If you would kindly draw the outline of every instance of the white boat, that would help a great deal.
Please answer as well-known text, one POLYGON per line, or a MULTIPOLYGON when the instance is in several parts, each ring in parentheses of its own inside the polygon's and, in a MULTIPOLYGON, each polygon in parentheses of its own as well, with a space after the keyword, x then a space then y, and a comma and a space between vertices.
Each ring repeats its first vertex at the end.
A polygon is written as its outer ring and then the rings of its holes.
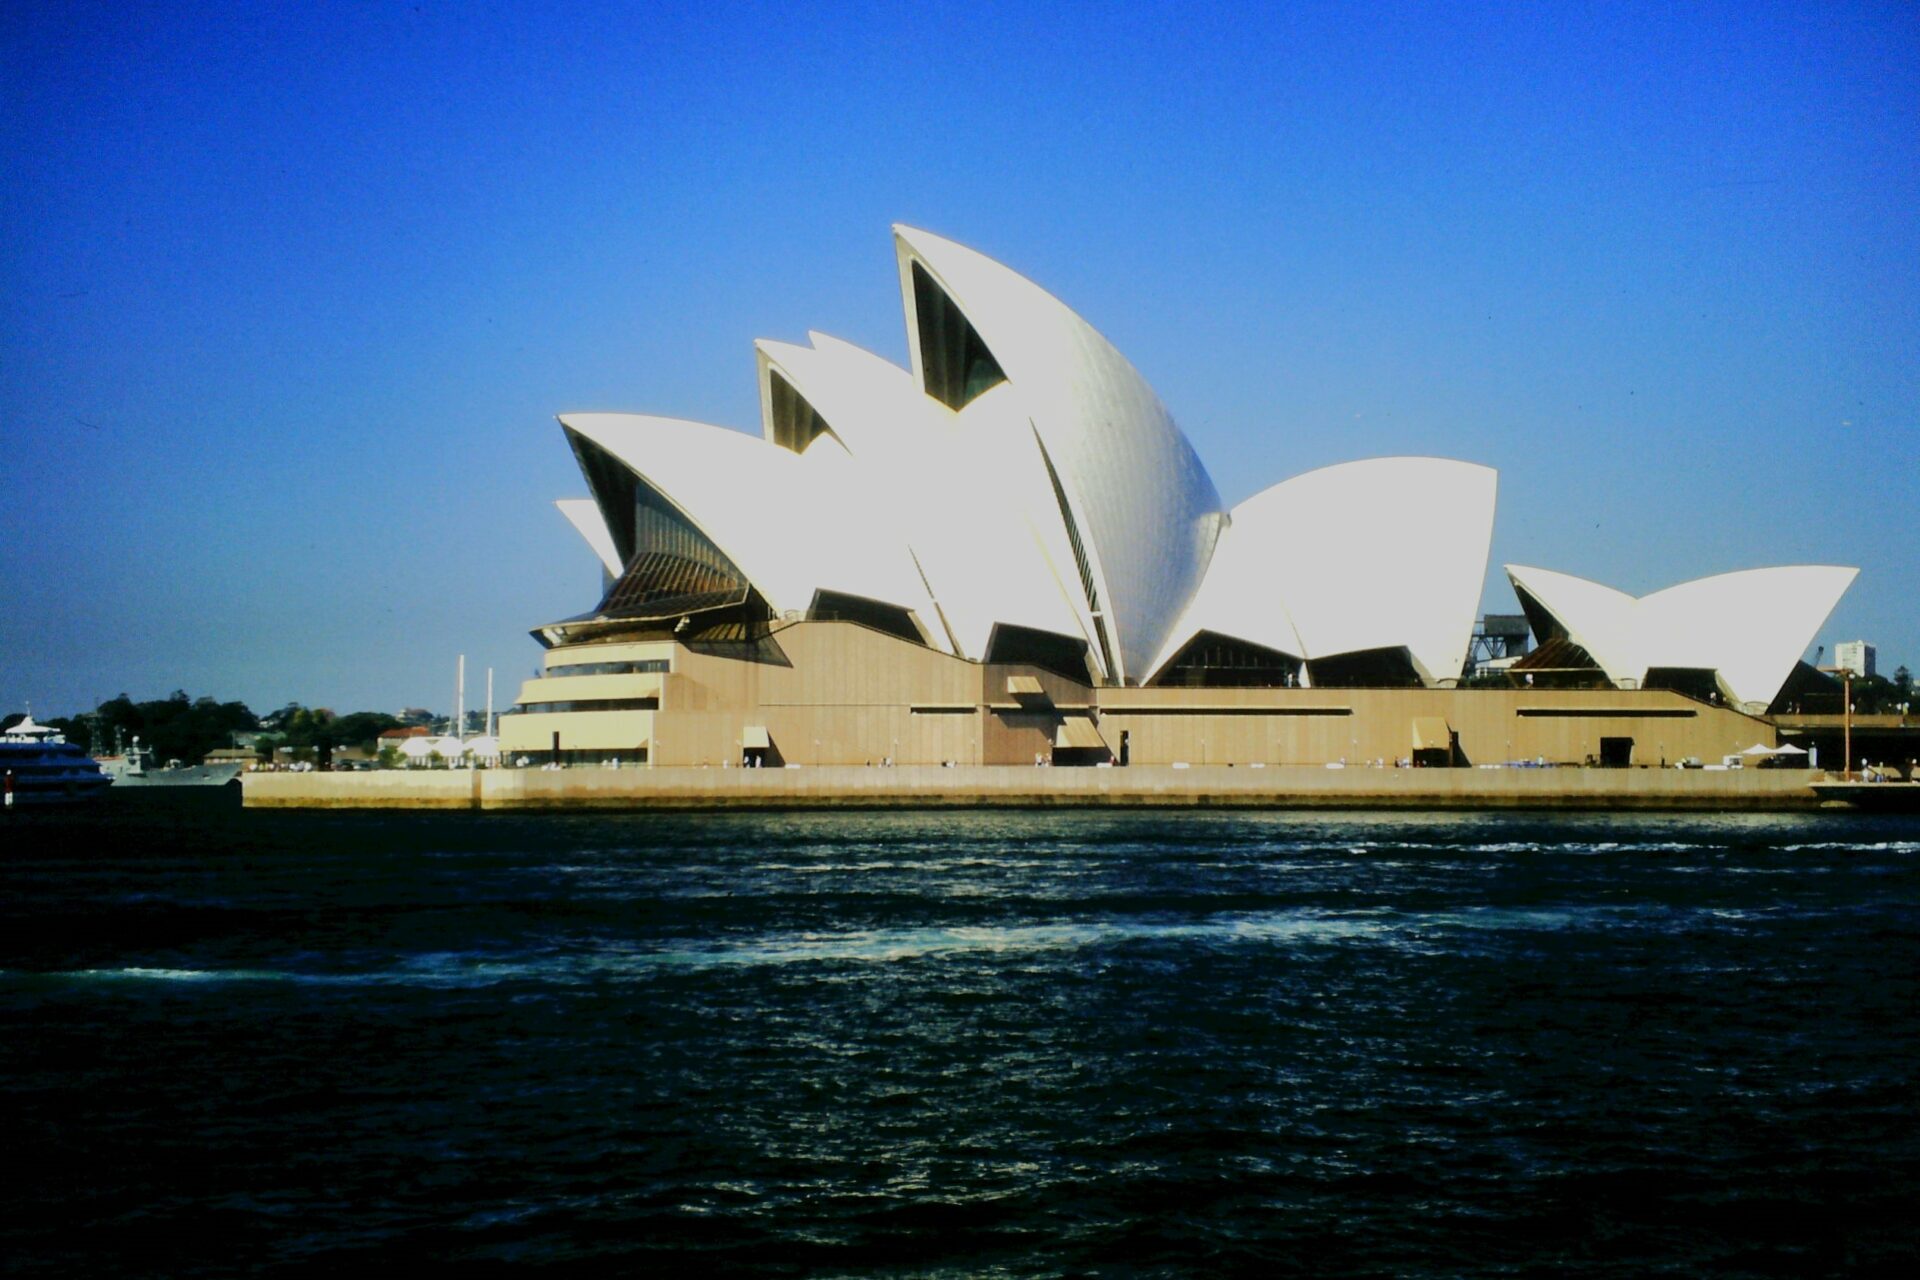
POLYGON ((30 716, 0 734, 0 785, 4 786, 4 806, 78 801, 103 795, 112 782, 79 746, 68 743, 60 730, 34 722, 30 716))

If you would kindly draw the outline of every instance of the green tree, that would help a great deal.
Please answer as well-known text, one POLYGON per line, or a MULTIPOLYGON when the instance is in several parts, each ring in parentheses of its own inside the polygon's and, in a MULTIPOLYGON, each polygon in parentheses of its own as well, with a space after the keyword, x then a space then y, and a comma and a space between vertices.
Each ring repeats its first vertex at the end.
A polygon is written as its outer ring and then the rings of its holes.
POLYGON ((327 726, 326 735, 335 748, 358 748, 371 751, 380 734, 387 730, 400 727, 397 717, 381 712, 361 711, 337 717, 327 726))
POLYGON ((177 690, 167 698, 136 703, 124 693, 100 705, 91 716, 74 717, 70 722, 69 738, 98 753, 124 744, 130 748, 135 737, 160 760, 200 761, 208 751, 228 746, 234 731, 256 729, 259 722, 243 702, 218 702, 211 697, 191 698, 184 690, 177 690))
POLYGON ((1856 714, 1882 714, 1893 710, 1899 701, 1898 692, 1893 682, 1882 676, 1875 675, 1867 677, 1857 677, 1851 682, 1853 706, 1856 714))

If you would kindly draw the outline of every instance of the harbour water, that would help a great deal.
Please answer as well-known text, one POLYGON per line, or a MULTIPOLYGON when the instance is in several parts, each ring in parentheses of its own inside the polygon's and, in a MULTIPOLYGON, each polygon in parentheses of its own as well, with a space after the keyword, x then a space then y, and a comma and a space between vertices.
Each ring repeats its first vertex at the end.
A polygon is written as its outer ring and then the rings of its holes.
POLYGON ((1824 1274, 1900 1271, 1920 1244, 1920 819, 1908 817, 966 812, 533 816, 240 810, 229 795, 160 794, 0 819, 0 1069, 9 1174, 0 1252, 19 1275, 328 1273, 375 1260, 567 1274, 957 1276, 1324 1274, 1824 1274))

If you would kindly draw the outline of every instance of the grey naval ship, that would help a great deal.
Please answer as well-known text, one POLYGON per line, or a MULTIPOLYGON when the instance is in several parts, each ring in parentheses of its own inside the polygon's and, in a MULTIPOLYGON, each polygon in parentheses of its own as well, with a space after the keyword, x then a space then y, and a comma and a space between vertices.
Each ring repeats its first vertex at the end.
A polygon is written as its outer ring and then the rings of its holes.
POLYGON ((156 765, 151 749, 144 746, 136 735, 130 748, 121 754, 99 757, 95 760, 117 790, 150 787, 216 787, 236 782, 242 770, 242 764, 231 763, 187 765, 175 760, 156 765))

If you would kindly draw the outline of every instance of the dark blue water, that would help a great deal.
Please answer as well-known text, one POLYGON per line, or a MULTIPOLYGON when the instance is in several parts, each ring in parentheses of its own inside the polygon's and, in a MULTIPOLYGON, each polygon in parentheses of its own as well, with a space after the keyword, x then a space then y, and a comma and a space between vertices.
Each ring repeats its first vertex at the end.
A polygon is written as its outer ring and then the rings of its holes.
POLYGON ((872 814, 537 817, 264 813, 178 797, 114 797, 93 811, 0 818, 0 1085, 5 1099, 3 1265, 24 1275, 328 1273, 363 1262, 645 1275, 1777 1274, 1902 1272, 1920 1245, 1920 828, 1915 819, 1312 815, 872 814))

